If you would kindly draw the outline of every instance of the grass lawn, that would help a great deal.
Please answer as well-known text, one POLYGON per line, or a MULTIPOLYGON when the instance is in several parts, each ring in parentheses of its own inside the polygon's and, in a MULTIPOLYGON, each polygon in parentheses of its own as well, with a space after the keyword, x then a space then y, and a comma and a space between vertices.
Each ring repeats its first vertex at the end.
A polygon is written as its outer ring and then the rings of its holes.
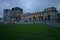
POLYGON ((58 28, 44 24, 0 24, 0 40, 60 40, 60 28, 58 28))

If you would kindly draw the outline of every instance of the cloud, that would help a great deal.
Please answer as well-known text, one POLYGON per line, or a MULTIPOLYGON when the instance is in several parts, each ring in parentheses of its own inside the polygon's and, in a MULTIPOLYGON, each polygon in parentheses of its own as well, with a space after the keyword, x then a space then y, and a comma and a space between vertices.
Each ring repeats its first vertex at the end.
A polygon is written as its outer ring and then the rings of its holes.
POLYGON ((60 9, 60 0, 0 0, 0 16, 4 15, 3 14, 3 9, 9 8, 7 9, 11 8, 10 9, 13 7, 16 7, 17 6, 23 9, 24 11, 24 13, 31 12, 41 11, 45 8, 49 7, 53 7, 53 6, 57 8, 59 11, 60 9))

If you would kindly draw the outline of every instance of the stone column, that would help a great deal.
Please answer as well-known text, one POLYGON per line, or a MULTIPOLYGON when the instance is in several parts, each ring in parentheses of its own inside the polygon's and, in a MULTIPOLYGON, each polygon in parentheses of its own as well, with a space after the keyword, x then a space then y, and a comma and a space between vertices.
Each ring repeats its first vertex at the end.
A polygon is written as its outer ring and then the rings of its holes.
POLYGON ((37 14, 37 20, 39 20, 39 16, 37 14))

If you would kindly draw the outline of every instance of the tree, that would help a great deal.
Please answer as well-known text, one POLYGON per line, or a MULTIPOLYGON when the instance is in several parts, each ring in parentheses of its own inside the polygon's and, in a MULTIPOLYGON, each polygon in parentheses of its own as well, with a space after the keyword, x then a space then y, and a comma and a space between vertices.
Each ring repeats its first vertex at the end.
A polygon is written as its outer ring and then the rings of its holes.
POLYGON ((48 15, 48 21, 52 20, 51 19, 51 17, 50 19, 51 15, 48 15))
POLYGON ((36 17, 34 16, 33 15, 33 20, 36 21, 36 17))
POLYGON ((47 20, 47 17, 45 17, 45 24, 47 20))
POLYGON ((41 16, 42 22, 43 20, 43 16, 41 16))
POLYGON ((39 15, 39 21, 41 17, 39 15))
POLYGON ((30 21, 33 21, 31 20, 33 19, 29 18, 30 21))

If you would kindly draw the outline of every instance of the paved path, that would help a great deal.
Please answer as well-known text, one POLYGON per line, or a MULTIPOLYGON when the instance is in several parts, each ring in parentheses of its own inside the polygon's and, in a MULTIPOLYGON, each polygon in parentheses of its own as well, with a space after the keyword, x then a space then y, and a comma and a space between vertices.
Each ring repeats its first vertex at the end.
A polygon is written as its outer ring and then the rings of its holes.
POLYGON ((60 27, 60 23, 52 21, 53 22, 45 21, 47 22, 43 21, 31 21, 27 22, 20 22, 16 24, 46 24, 51 25, 56 27, 60 27))
POLYGON ((56 22, 48 22, 45 24, 51 25, 56 27, 60 27, 60 23, 56 22))

